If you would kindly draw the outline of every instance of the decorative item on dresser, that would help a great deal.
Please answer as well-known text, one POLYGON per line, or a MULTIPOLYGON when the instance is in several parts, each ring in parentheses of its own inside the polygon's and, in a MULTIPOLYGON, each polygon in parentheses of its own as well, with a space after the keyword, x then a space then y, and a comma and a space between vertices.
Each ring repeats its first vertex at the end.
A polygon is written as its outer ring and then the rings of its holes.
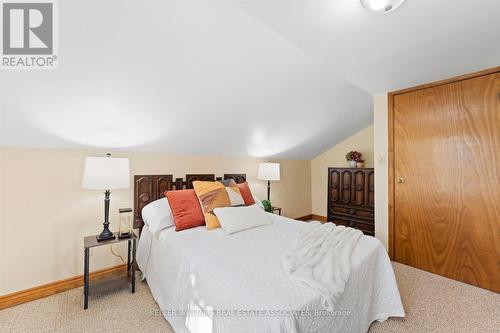
POLYGON ((134 175, 134 228, 139 228, 141 231, 144 224, 142 217, 142 209, 148 204, 163 197, 165 191, 188 189, 193 189, 193 181, 210 181, 232 179, 237 183, 244 183, 246 180, 246 174, 224 174, 224 177, 216 177, 215 174, 187 174, 184 181, 183 178, 176 178, 174 182, 173 175, 134 175))
POLYGON ((364 160, 362 160, 362 155, 360 152, 356 151, 350 151, 350 152, 346 154, 346 158, 347 164, 349 168, 362 168, 364 164, 364 160))
POLYGON ((327 221, 355 228, 360 230, 367 235, 374 236, 374 168, 359 168, 355 169, 349 168, 328 168, 328 190, 327 213, 327 221))

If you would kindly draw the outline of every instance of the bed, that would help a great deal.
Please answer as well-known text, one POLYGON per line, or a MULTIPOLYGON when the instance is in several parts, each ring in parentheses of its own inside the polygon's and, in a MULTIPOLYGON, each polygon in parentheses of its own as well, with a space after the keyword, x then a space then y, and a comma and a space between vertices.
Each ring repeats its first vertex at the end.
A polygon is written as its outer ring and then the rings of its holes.
MULTIPOLYGON (((293 279, 281 269, 280 261, 283 254, 293 244, 299 230, 304 223, 270 213, 274 223, 230 235, 223 233, 221 229, 207 231, 204 226, 177 232, 171 227, 152 234, 146 225, 142 229, 137 255, 137 262, 164 317, 170 322, 176 333, 191 332, 366 332, 373 321, 405 316, 391 264, 384 248, 378 240, 364 235, 352 253, 352 270, 344 292, 333 310, 327 311, 323 308, 320 298, 315 292, 299 281, 293 279)), ((136 188, 136 198, 144 191, 151 191, 154 186, 142 186, 142 190, 136 188)), ((189 186, 187 182, 179 183, 179 188, 189 186)), ((144 198, 153 199, 156 195, 149 193, 144 198)), ((149 178, 153 184, 153 176, 135 176, 149 178)), ((240 182, 244 179, 240 173, 240 182)))

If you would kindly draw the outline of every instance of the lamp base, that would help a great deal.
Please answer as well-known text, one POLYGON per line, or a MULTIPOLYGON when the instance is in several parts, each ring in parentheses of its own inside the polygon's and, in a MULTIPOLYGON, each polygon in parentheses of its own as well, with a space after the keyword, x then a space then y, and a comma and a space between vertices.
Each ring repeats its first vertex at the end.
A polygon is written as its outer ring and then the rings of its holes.
POLYGON ((106 190, 105 193, 105 198, 104 202, 105 206, 105 217, 103 225, 103 231, 97 236, 96 237, 97 241, 104 241, 112 239, 116 239, 113 233, 109 230, 109 212, 110 194, 110 190, 106 190))
POLYGON ((102 234, 96 236, 97 241, 103 241, 113 239, 115 239, 115 235, 110 231, 108 230, 102 230, 104 231, 100 233, 102 234))

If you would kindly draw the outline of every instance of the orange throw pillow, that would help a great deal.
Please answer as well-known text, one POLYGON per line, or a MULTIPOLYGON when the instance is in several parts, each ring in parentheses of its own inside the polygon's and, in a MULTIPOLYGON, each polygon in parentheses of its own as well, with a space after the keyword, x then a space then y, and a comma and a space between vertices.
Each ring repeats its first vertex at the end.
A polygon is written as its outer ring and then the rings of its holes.
POLYGON ((243 198, 245 205, 248 206, 255 204, 255 200, 254 199, 251 191, 249 186, 247 182, 242 183, 238 184, 237 185, 243 198))
MULTIPOLYGON (((208 230, 212 230, 220 227, 219 221, 213 211, 215 208, 222 207, 230 207, 231 203, 230 198, 225 186, 221 182, 213 181, 194 181, 193 186, 202 208, 208 230)), ((241 203, 245 203, 244 202, 240 194, 241 203)), ((235 188, 239 193, 239 190, 236 186, 235 188)))
POLYGON ((205 220, 197 195, 193 189, 186 190, 167 191, 164 193, 170 205, 175 225, 175 230, 178 231, 205 225, 205 220))

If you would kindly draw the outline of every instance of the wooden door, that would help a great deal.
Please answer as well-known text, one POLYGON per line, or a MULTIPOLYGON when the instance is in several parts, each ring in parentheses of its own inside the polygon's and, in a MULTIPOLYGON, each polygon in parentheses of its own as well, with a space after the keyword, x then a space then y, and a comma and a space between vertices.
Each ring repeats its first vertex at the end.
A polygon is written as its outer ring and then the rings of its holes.
POLYGON ((393 189, 394 239, 394 258, 398 262, 498 292, 500 291, 500 72, 490 74, 399 94, 393 95, 393 155, 395 180, 393 189))

